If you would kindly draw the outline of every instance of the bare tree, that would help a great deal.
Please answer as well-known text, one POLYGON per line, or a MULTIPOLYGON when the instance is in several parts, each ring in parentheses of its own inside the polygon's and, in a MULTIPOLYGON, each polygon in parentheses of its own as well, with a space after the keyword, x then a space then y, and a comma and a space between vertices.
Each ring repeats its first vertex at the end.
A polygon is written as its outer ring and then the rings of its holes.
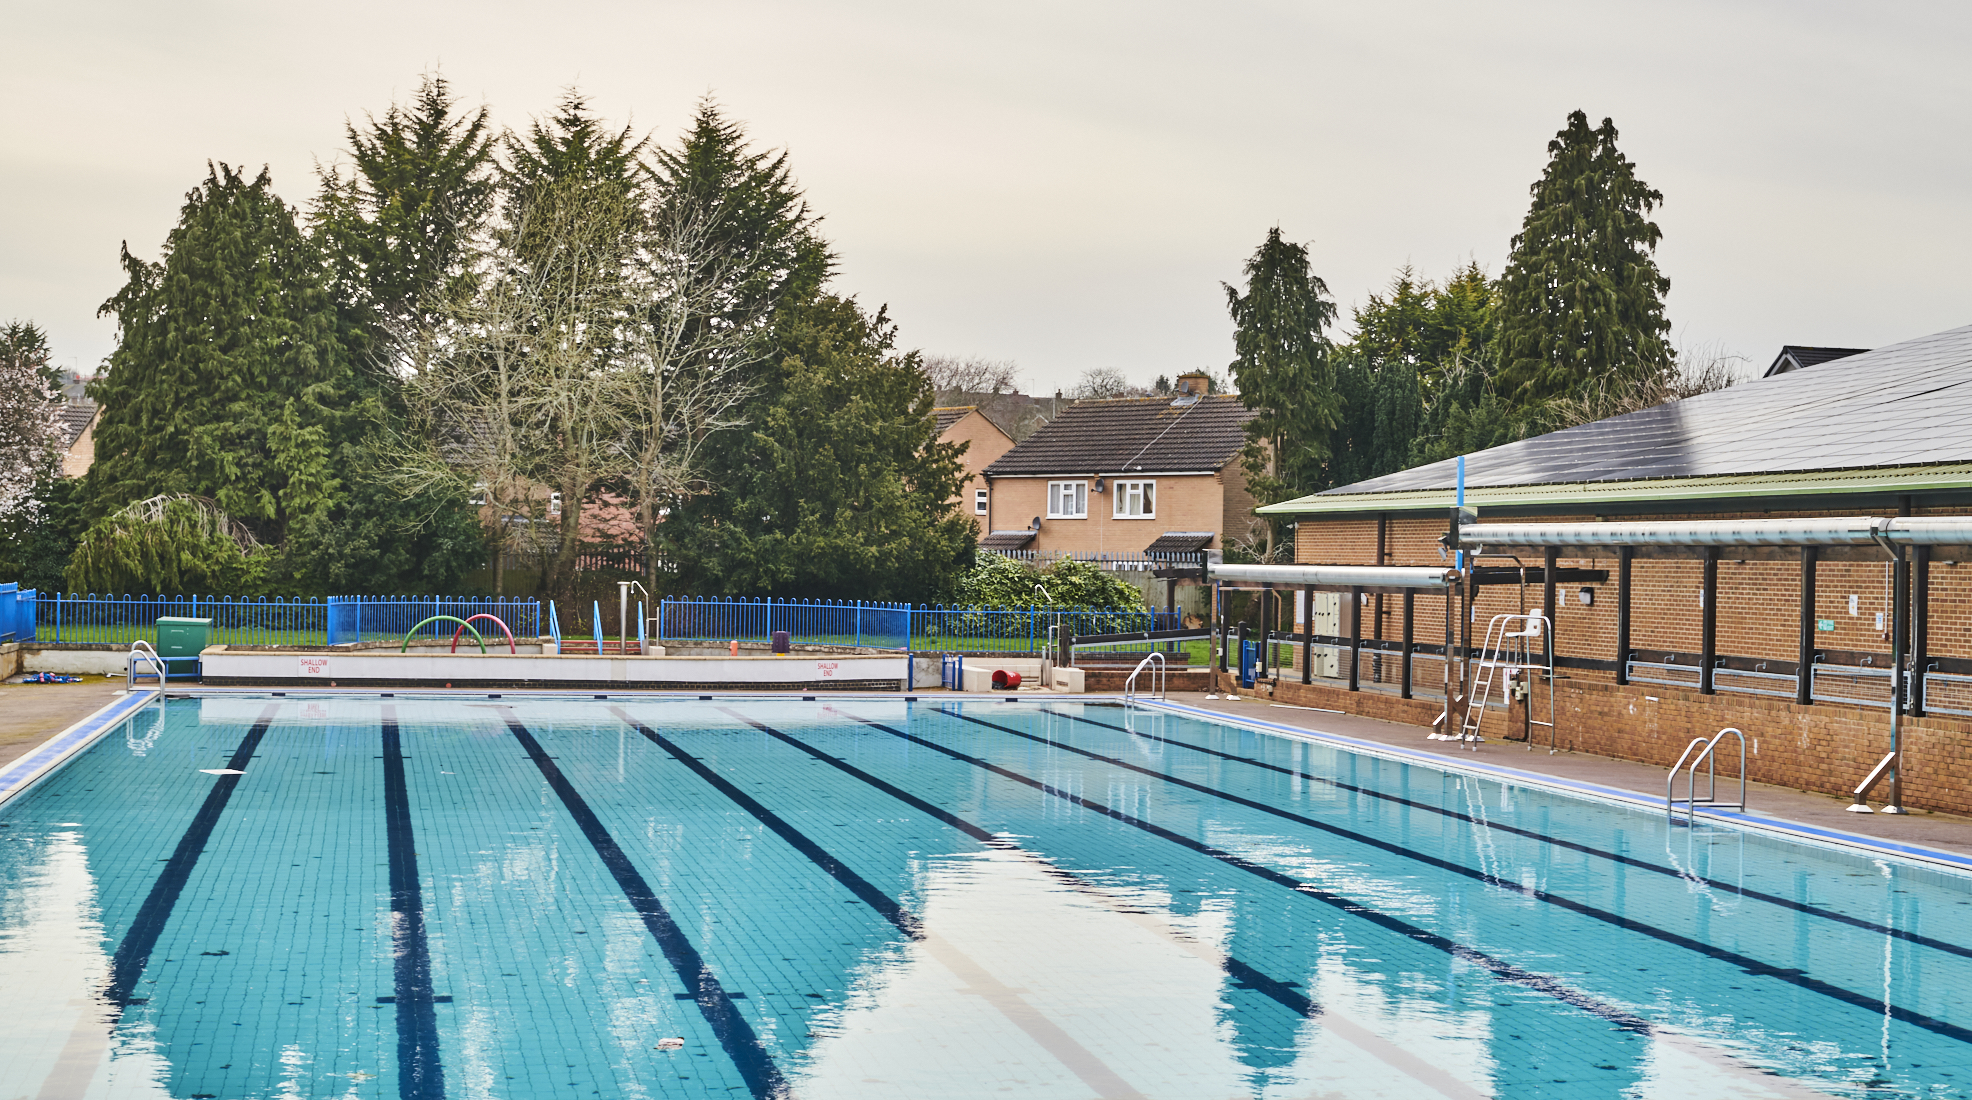
POLYGON ((985 399, 1016 392, 1018 383, 1018 368, 1012 360, 997 360, 975 356, 928 355, 921 358, 921 365, 932 386, 939 405, 986 404, 985 399))
POLYGON ((1126 397, 1143 396, 1148 392, 1144 387, 1133 385, 1121 371, 1112 367, 1094 367, 1084 371, 1068 395, 1078 400, 1093 400, 1126 397))
POLYGON ((1546 410, 1553 429, 1579 425, 1730 387, 1739 379, 1739 373, 1748 358, 1726 351, 1717 343, 1678 348, 1671 369, 1639 377, 1606 374, 1585 394, 1554 400, 1546 410))

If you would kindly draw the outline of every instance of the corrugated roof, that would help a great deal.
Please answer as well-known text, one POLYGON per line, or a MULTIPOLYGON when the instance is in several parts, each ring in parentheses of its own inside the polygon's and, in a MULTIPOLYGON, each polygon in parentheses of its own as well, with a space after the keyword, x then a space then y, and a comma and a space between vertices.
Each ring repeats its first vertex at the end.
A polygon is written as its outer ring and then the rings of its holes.
MULTIPOLYGON (((1482 509, 1508 507, 1567 505, 1618 505, 1628 503, 1670 503, 1874 492, 1920 492, 1972 488, 1972 462, 1921 466, 1704 477, 1585 482, 1467 488, 1467 504, 1482 509)), ((1306 515, 1448 509, 1455 501, 1455 488, 1366 493, 1318 494, 1257 509, 1262 514, 1306 515)))
POLYGON ((1197 532, 1178 531, 1163 533, 1144 549, 1145 554, 1194 552, 1206 548, 1216 537, 1216 532, 1197 532))
MULTIPOLYGON (((1748 381, 1714 392, 1492 448, 1467 457, 1467 490, 1814 472, 1826 483, 1827 472, 1930 467, 1972 462, 1972 325, 1844 358, 1839 368, 1794 371, 1748 381)), ((1328 506, 1327 498, 1454 489, 1457 461, 1446 460, 1269 507, 1273 513, 1349 510, 1328 506)))
POLYGON ((1212 395, 1180 405, 1167 398, 1123 399, 1079 402, 1062 410, 1061 414, 986 468, 987 476, 1151 472, 1216 472, 1238 453, 1244 443, 1244 426, 1254 415, 1233 395, 1212 395))

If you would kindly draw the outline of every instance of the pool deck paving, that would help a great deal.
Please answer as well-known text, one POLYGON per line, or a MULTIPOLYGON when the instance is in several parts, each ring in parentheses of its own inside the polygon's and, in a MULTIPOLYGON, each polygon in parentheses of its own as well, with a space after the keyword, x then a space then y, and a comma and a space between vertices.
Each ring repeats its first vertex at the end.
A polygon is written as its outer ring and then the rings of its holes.
MULTIPOLYGON (((1445 760, 1448 764, 1505 768, 1564 781, 1613 788, 1662 804, 1669 768, 1577 752, 1550 754, 1542 747, 1494 739, 1470 748, 1428 739, 1429 728, 1365 717, 1276 704, 1262 698, 1208 699, 1203 693, 1171 692, 1169 701, 1237 718, 1346 737, 1445 760)), ((1897 815, 1851 813, 1845 809, 1850 800, 1758 783, 1747 784, 1747 812, 1758 817, 1796 823, 1818 830, 1853 834, 1894 844, 1918 846, 1972 858, 1972 818, 1924 810, 1897 815)), ((1720 776, 1719 795, 1737 794, 1737 783, 1720 776)))
MULTIPOLYGON (((1452 765, 1504 768, 1570 783, 1589 784, 1631 793, 1644 800, 1661 801, 1668 773, 1667 768, 1577 752, 1548 753, 1540 747, 1531 752, 1521 743, 1495 740, 1470 748, 1428 739, 1429 729, 1384 720, 1277 704, 1260 698, 1209 698, 1199 692, 1171 692, 1169 701, 1231 717, 1358 740, 1438 759, 1452 765)), ((1753 782, 1748 787, 1748 814, 1828 831, 1972 857, 1972 818, 1921 810, 1902 815, 1847 813, 1848 800, 1753 782)), ((91 676, 76 684, 0 684, 0 767, 11 762, 113 701, 125 691, 124 678, 91 676)), ((1034 699, 1060 698, 1065 701, 1081 697, 1036 693, 1034 699)), ((1721 778, 1721 794, 1731 786, 1721 778)), ((945 692, 922 692, 936 698, 945 692)))
POLYGON ((126 678, 89 675, 74 684, 40 684, 0 683, 0 767, 10 763, 120 697, 126 689, 126 678))

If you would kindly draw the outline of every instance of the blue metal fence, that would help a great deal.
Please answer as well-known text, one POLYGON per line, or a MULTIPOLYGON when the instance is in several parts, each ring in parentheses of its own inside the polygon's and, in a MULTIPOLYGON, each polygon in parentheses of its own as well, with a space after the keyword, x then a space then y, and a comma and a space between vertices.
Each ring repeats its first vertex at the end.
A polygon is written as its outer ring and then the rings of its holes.
POLYGON ((32 589, 20 590, 17 583, 0 584, 0 642, 36 641, 36 619, 37 591, 32 589))
MULTIPOLYGON (((1080 636, 1166 629, 1175 625, 1169 613, 1146 611, 1060 611, 1044 607, 913 606, 899 603, 796 601, 685 597, 660 599, 655 619, 658 644, 675 641, 767 641, 775 631, 788 631, 792 642, 917 651, 972 651, 1039 652, 1047 648, 1052 627, 1080 636)), ((1150 642, 1115 647, 1117 652, 1148 651, 1150 642)))
MULTIPOLYGON (((494 614, 517 636, 538 637, 540 629, 539 601, 415 596, 368 596, 297 599, 95 594, 52 594, 26 603, 40 642, 122 644, 154 638, 158 617, 210 618, 209 643, 225 645, 332 645, 368 641, 400 641, 421 620, 440 614, 464 619, 476 614, 494 614)), ((456 624, 437 623, 418 629, 416 637, 449 637, 456 624)))

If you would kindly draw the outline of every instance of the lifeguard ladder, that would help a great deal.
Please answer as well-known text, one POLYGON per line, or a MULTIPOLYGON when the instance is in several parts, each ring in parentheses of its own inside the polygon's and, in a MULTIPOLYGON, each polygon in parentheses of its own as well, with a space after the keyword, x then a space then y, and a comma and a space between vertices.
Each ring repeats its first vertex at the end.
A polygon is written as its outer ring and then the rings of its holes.
POLYGON ((1471 698, 1458 735, 1453 739, 1466 744, 1483 743, 1482 727, 1487 710, 1495 705, 1508 709, 1516 696, 1523 700, 1523 717, 1526 725, 1522 738, 1532 750, 1532 726, 1546 726, 1550 731, 1550 754, 1555 753, 1554 658, 1551 622, 1540 612, 1495 615, 1490 620, 1479 660, 1475 666, 1471 698), (1544 676, 1547 689, 1545 720, 1534 717, 1532 676, 1544 676), (1494 687, 1498 687, 1498 703, 1494 704, 1494 687))

